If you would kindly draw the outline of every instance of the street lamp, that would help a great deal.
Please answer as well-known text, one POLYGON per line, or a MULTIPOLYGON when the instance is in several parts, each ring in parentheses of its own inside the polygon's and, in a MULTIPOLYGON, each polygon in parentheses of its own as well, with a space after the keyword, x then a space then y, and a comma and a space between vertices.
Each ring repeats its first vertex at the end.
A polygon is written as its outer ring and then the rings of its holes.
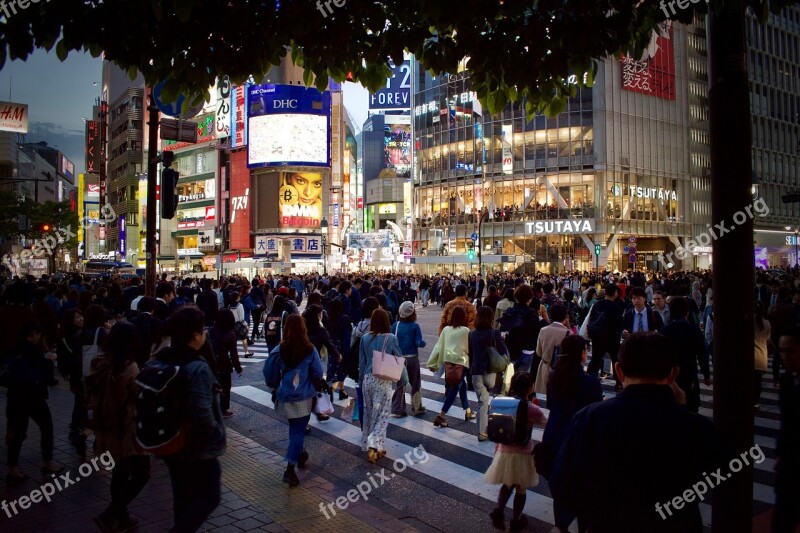
POLYGON ((221 247, 222 239, 218 237, 215 237, 214 244, 217 251, 217 280, 219 281, 220 277, 221 259, 221 247))
POLYGON ((328 222, 324 217, 321 221, 322 245, 322 254, 323 272, 323 276, 327 277, 326 258, 327 239, 328 231, 328 222))

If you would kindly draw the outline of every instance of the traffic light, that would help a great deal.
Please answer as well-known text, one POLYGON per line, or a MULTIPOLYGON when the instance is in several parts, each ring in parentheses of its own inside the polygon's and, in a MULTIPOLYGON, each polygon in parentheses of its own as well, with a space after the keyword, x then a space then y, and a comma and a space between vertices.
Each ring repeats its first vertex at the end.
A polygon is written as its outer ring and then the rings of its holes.
POLYGON ((469 261, 470 261, 474 260, 475 256, 474 243, 469 243, 468 246, 467 253, 467 257, 469 261))
POLYGON ((178 204, 177 184, 179 179, 179 173, 175 170, 171 168, 163 168, 161 178, 161 215, 163 219, 170 219, 174 218, 178 204))
POLYGON ((44 233, 51 231, 53 228, 52 224, 46 223, 37 223, 33 225, 33 229, 36 231, 44 233))
POLYGON ((601 249, 601 245, 599 244, 595 244, 595 255, 598 256, 600 255, 601 249))

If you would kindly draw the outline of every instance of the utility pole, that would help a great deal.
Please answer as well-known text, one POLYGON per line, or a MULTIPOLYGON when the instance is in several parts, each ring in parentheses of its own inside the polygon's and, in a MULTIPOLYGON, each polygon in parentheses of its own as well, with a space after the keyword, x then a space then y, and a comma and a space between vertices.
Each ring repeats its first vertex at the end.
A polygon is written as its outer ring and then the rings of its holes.
MULTIPOLYGON (((753 446, 754 432, 753 384, 754 298, 753 220, 748 216, 738 229, 718 237, 713 246, 714 331, 713 348, 714 387, 713 392, 713 417, 717 432, 734 454, 742 453, 753 446)), ((737 212, 752 204, 751 139, 750 107, 746 52, 744 4, 726 2, 709 11, 709 72, 711 189, 712 201, 712 224, 730 227, 737 212)), ((728 533, 749 533, 752 528, 753 506, 753 467, 752 463, 713 489, 712 531, 728 533)))
POLYGON ((156 266, 156 232, 157 216, 156 201, 157 169, 159 160, 158 156, 159 124, 159 111, 151 94, 149 101, 148 110, 149 114, 148 123, 149 128, 148 143, 147 201, 146 210, 146 245, 145 295, 155 297, 156 266))
POLYGON ((479 267, 479 274, 483 276, 482 265, 482 238, 481 229, 484 218, 488 216, 488 208, 486 212, 482 212, 479 218, 478 225, 478 232, 477 230, 478 238, 477 242, 478 246, 478 251, 477 251, 479 267))

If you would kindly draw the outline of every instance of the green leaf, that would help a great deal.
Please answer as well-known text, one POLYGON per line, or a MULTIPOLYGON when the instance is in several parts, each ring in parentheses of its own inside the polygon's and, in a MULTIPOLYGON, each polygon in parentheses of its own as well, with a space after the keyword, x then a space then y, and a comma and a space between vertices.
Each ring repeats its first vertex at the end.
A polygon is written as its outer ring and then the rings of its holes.
POLYGON ((303 82, 306 87, 310 87, 313 85, 314 81, 314 73, 309 69, 304 69, 303 74, 303 82))
POLYGON ((56 54, 59 60, 63 62, 67 59, 69 51, 66 46, 64 39, 60 39, 56 45, 56 54))

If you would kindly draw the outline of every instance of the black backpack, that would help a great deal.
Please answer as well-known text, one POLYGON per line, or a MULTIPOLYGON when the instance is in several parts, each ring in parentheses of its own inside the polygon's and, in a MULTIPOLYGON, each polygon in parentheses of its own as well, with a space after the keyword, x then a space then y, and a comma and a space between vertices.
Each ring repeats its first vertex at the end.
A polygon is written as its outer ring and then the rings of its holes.
POLYGON ((607 333, 606 323, 607 323, 605 312, 600 312, 596 313, 592 313, 587 329, 590 337, 599 338, 597 337, 604 338, 607 333))
POLYGON ((282 329, 284 320, 288 313, 284 310, 280 316, 274 315, 267 316, 264 322, 263 333, 265 337, 266 343, 270 351, 280 343, 282 338, 282 329))
POLYGON ((182 407, 183 402, 184 384, 181 373, 181 367, 167 363, 158 359, 151 359, 144 366, 136 380, 139 391, 137 399, 136 436, 137 445, 143 450, 158 456, 172 455, 180 451, 186 443, 187 426, 182 407))
POLYGON ((531 432, 528 426, 528 403, 526 399, 522 399, 506 397, 495 397, 489 407, 487 430, 487 435, 492 442, 510 445, 527 445, 531 437, 531 432))

